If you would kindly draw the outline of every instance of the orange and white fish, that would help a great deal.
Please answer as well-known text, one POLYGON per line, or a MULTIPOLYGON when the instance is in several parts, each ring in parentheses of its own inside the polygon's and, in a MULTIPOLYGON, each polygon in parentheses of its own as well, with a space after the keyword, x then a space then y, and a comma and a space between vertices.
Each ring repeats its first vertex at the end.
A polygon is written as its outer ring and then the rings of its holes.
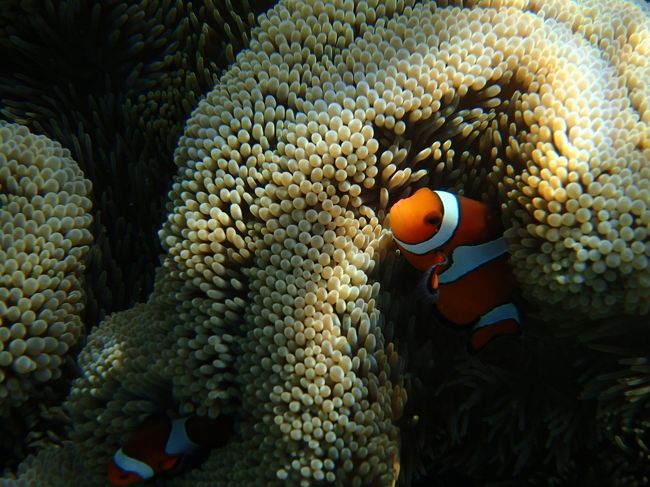
POLYGON ((193 455, 206 449, 222 446, 226 443, 232 431, 232 420, 222 415, 215 419, 196 416, 171 420, 165 417, 152 417, 145 420, 131 439, 113 455, 108 467, 108 480, 112 486, 126 486, 149 479, 164 472, 172 474, 181 472, 193 455))
POLYGON ((494 338, 505 335, 514 335, 520 333, 520 320, 516 306, 510 301, 515 285, 515 279, 508 262, 508 253, 502 227, 497 214, 486 204, 444 191, 433 191, 427 188, 421 188, 410 197, 397 201, 390 210, 390 222, 394 239, 407 260, 416 268, 426 273, 425 278, 426 291, 442 321, 470 331, 468 345, 469 351, 478 351, 494 338))

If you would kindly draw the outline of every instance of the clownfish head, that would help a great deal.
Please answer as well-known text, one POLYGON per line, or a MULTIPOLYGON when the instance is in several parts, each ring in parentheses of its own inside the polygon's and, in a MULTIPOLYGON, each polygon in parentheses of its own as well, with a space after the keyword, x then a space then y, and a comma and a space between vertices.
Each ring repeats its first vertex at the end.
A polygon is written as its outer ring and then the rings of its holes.
POLYGON ((227 443, 233 428, 232 418, 224 415, 214 419, 195 416, 171 420, 166 417, 153 416, 145 420, 131 438, 113 456, 108 465, 108 480, 112 486, 125 486, 144 481, 160 474, 171 476, 201 463, 207 456, 208 449, 222 446, 227 443))
POLYGON ((444 215, 444 206, 438 194, 427 188, 421 188, 412 195, 396 202, 390 210, 390 223, 393 236, 408 261, 415 267, 422 271, 426 270, 434 264, 439 262, 441 258, 439 254, 435 252, 436 248, 428 248, 424 243, 431 241, 434 235, 438 234, 442 224, 444 215), (409 249, 419 244, 424 246, 421 252, 409 249))
POLYGON ((172 454, 165 452, 166 442, 171 430, 171 422, 162 418, 148 418, 141 426, 137 433, 122 448, 118 449, 112 457, 108 465, 108 480, 112 486, 125 486, 144 481, 164 472, 170 472, 176 467, 184 452, 179 452, 172 454))

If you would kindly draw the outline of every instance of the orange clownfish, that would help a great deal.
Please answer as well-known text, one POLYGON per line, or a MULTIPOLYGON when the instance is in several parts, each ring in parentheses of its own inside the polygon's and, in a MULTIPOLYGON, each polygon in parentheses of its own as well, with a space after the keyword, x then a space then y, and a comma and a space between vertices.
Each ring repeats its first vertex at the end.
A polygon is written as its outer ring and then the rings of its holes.
POLYGON ((514 335, 520 333, 520 320, 516 306, 510 301, 515 285, 515 279, 508 262, 508 252, 498 215, 486 204, 447 192, 421 188, 411 196, 396 202, 390 210, 390 223, 395 241, 410 264, 425 273, 426 294, 434 304, 435 310, 445 323, 471 331, 468 345, 469 351, 478 351, 494 338, 505 335, 514 335))
POLYGON ((113 455, 108 467, 108 480, 112 486, 126 486, 149 479, 163 472, 172 474, 180 472, 192 455, 205 449, 223 446, 227 441, 232 431, 232 421, 222 415, 215 419, 196 416, 171 420, 165 417, 152 417, 145 420, 131 439, 113 455))

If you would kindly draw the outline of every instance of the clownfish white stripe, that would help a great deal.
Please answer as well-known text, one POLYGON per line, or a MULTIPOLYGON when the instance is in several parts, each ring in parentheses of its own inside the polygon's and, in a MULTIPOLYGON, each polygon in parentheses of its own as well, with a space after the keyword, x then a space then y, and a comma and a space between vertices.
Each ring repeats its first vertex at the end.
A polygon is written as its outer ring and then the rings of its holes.
POLYGON ((520 322, 517 307, 512 303, 507 303, 498 306, 483 315, 473 328, 474 331, 486 326, 505 320, 512 319, 518 323, 520 322))
POLYGON ((166 454, 171 455, 186 454, 195 450, 200 446, 191 441, 186 432, 185 424, 188 418, 179 418, 181 419, 176 419, 171 422, 171 430, 164 450, 166 454))
POLYGON ((404 242, 394 237, 397 243, 407 251, 413 254, 419 255, 423 255, 442 246, 450 240, 457 228, 460 218, 460 210, 458 200, 455 195, 444 191, 433 191, 441 200, 443 207, 443 218, 439 230, 427 240, 414 244, 404 242))
POLYGON ((154 471, 149 465, 139 460, 133 458, 124 453, 121 448, 113 455, 113 460, 116 466, 123 471, 134 473, 143 479, 148 479, 154 477, 154 471))
POLYGON ((504 239, 502 237, 480 244, 463 246, 459 246, 452 251, 451 264, 447 269, 438 276, 440 284, 448 284, 457 280, 475 270, 480 266, 503 255, 508 252, 507 245, 504 239))

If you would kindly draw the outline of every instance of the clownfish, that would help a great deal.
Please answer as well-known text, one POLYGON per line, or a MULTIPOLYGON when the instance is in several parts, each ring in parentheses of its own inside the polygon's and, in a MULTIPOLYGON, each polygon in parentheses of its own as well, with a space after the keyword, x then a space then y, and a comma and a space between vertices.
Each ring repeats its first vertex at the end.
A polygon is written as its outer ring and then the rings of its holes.
POLYGON ((409 263, 425 274, 423 284, 427 298, 433 303, 435 312, 444 323, 470 331, 468 349, 472 352, 480 350, 493 339, 505 335, 515 335, 520 333, 520 321, 517 308, 510 300, 516 283, 508 261, 507 245, 503 237, 503 229, 496 212, 484 203, 443 191, 433 191, 427 188, 421 188, 410 197, 397 201, 390 210, 390 223, 394 240, 409 263))
POLYGON ((232 420, 222 415, 215 419, 196 416, 171 420, 165 417, 152 417, 145 420, 131 439, 122 446, 113 456, 108 466, 108 480, 112 486, 126 486, 149 479, 162 473, 175 474, 183 470, 192 461, 192 456, 207 449, 222 446, 226 443, 232 431, 232 420))

